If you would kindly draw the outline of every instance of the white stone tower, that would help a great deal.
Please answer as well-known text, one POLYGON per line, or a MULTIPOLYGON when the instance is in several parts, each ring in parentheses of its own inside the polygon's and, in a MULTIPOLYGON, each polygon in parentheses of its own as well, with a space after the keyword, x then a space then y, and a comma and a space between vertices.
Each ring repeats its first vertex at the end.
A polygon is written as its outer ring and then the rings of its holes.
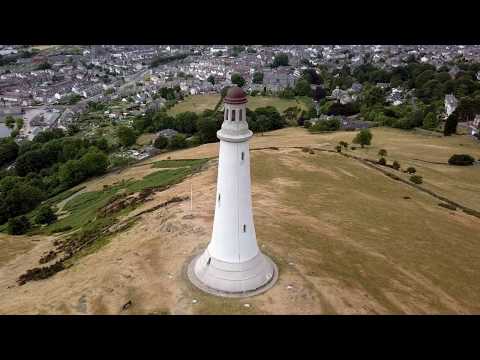
POLYGON ((224 119, 221 129, 217 133, 220 143, 215 214, 211 240, 206 250, 191 262, 188 269, 189 279, 198 287, 207 292, 223 296, 249 296, 265 291, 273 285, 278 276, 278 270, 274 263, 266 256, 261 253, 257 245, 252 209, 249 146, 249 140, 253 134, 248 128, 246 117, 246 108, 247 98, 243 90, 238 87, 231 87, 224 100, 224 119))

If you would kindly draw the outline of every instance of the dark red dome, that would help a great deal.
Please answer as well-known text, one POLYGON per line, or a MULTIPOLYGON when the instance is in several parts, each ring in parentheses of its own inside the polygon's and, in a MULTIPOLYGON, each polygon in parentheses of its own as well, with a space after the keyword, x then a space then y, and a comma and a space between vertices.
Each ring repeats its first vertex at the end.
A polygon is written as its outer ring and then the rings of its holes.
POLYGON ((247 102, 246 94, 245 93, 241 88, 237 86, 232 86, 228 91, 224 99, 225 104, 226 103, 233 104, 242 104, 247 102))

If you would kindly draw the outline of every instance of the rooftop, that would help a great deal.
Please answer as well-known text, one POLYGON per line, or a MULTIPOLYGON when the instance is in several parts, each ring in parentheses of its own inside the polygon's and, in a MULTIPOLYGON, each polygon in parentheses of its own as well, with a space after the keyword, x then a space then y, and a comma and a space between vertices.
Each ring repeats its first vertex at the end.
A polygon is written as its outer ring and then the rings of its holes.
POLYGON ((232 86, 228 91, 225 97, 224 102, 230 104, 242 104, 247 102, 246 94, 245 93, 241 88, 237 86, 232 86))

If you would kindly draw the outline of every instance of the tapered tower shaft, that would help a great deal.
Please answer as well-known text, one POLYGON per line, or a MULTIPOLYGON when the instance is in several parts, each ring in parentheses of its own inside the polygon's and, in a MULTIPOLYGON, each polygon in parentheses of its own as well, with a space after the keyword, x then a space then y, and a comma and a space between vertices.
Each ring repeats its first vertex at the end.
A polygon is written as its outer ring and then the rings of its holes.
POLYGON ((215 214, 211 240, 206 250, 192 262, 189 268, 189 277, 194 284, 206 291, 219 295, 235 294, 240 295, 247 295, 266 290, 275 281, 277 274, 277 268, 270 259, 262 254, 258 248, 252 210, 250 167, 249 140, 253 134, 248 128, 246 117, 246 107, 247 99, 245 93, 239 87, 233 87, 228 92, 224 102, 224 119, 221 129, 216 133, 220 141, 215 214))

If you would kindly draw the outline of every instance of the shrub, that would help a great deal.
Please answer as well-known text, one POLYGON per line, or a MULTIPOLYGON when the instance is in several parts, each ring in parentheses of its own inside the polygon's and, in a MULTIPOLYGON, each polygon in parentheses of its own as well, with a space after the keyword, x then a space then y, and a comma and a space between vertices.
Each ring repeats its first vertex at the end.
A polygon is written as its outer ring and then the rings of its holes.
POLYGON ((316 131, 334 131, 339 130, 341 125, 340 120, 339 120, 335 118, 331 119, 319 121, 315 124, 316 125, 311 126, 311 130, 316 131))
POLYGON ((410 177, 410 181, 416 184, 421 184, 423 183, 423 179, 422 176, 417 175, 413 175, 410 177))
POLYGON ((155 140, 153 146, 158 149, 163 149, 167 147, 168 145, 168 140, 166 137, 162 136, 158 136, 155 140))
POLYGON ((378 153, 379 156, 383 157, 387 156, 387 151, 384 149, 380 149, 378 153))
POLYGON ((308 147, 303 147, 302 150, 302 152, 309 152, 310 150, 310 148, 308 147))
POLYGON ((355 146, 351 146, 350 150, 351 149, 352 150, 356 150, 356 147, 355 146))
POLYGON ((385 166, 386 164, 386 159, 383 157, 381 157, 378 161, 377 163, 380 165, 385 166))
POLYGON ((304 123, 304 127, 308 129, 312 126, 311 122, 309 120, 305 120, 304 123))
POLYGON ((168 149, 172 150, 185 148, 188 146, 185 136, 184 136, 180 134, 177 134, 170 138, 168 145, 168 149))
POLYGON ((117 130, 118 142, 119 140, 120 145, 127 147, 131 146, 131 145, 135 144, 137 136, 136 135, 134 130, 133 129, 126 126, 120 126, 117 130))
POLYGON ((339 152, 343 151, 342 150, 342 146, 341 145, 337 145, 336 147, 336 151, 339 152))
POLYGON ((451 156, 451 157, 448 161, 449 165, 466 166, 473 165, 475 161, 475 160, 471 155, 465 154, 455 154, 451 156))
POLYGON ((30 222, 26 216, 18 216, 20 217, 10 218, 7 224, 7 230, 8 234, 14 235, 18 235, 25 234, 31 227, 31 226, 30 222))
POLYGON ((449 136, 453 134, 456 134, 457 130, 458 122, 458 110, 456 110, 446 119, 444 127, 444 136, 449 136))
POLYGON ((408 167, 406 170, 407 173, 412 174, 416 173, 416 169, 413 167, 408 167))
POLYGON ((348 143, 344 141, 340 141, 339 144, 341 146, 345 148, 346 149, 347 149, 349 144, 348 143))
POLYGON ((369 129, 362 129, 356 136, 353 141, 354 143, 359 144, 360 144, 363 149, 364 145, 370 145, 373 136, 369 129))
POLYGON ((400 164, 399 162, 395 160, 392 165, 392 168, 396 170, 399 170, 400 168, 400 164))
POLYGON ((39 210, 37 215, 35 218, 35 223, 40 224, 50 224, 57 220, 57 217, 55 213, 50 206, 41 206, 39 210))

